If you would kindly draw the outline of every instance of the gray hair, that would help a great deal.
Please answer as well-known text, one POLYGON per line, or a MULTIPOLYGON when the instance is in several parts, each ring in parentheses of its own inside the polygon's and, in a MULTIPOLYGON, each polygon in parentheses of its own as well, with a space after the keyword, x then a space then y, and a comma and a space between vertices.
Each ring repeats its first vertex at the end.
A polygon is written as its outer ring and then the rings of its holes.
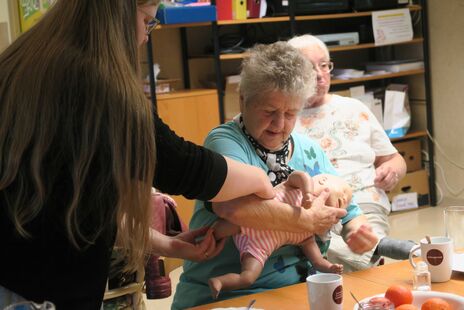
POLYGON ((330 56, 329 51, 325 43, 318 38, 312 35, 306 34, 305 35, 297 36, 287 41, 287 43, 291 45, 293 47, 299 49, 303 49, 316 45, 322 49, 327 59, 330 59, 330 56))
POLYGON ((304 57, 299 51, 285 42, 278 42, 268 45, 257 45, 249 50, 250 56, 243 61, 241 74, 240 91, 244 104, 246 105, 260 98, 265 94, 271 91, 279 91, 287 95, 305 100, 313 95, 315 91, 316 77, 311 62, 304 57))

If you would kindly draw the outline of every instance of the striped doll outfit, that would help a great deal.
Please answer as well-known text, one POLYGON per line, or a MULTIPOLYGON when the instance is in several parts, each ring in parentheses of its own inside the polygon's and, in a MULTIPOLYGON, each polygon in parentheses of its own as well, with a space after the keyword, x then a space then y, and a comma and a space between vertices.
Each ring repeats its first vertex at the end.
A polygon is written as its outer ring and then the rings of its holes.
MULTIPOLYGON (((259 230, 246 227, 241 227, 241 233, 233 236, 233 239, 236 246, 240 253, 240 259, 242 259, 245 253, 249 253, 259 261, 263 265, 272 252, 282 246, 288 244, 298 245, 315 234, 309 232, 299 233, 283 231, 267 230, 259 230)), ((302 192, 298 189, 293 189, 283 193, 282 192, 276 193, 275 200, 295 206, 301 206, 303 197, 302 192)))

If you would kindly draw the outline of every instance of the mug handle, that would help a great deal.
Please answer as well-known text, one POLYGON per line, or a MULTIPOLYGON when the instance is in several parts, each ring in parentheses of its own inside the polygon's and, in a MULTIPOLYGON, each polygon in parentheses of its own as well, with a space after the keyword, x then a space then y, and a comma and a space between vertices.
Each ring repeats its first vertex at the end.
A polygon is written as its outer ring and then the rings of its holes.
POLYGON ((411 265, 414 269, 416 268, 416 264, 413 260, 413 256, 414 252, 415 252, 420 249, 420 245, 418 245, 414 246, 410 251, 409 256, 409 261, 411 265))

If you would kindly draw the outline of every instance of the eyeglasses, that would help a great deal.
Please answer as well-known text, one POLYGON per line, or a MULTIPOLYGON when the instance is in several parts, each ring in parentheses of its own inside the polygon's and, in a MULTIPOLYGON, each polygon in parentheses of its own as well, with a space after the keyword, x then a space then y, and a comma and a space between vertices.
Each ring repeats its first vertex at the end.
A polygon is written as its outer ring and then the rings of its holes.
POLYGON ((330 72, 334 69, 334 65, 333 62, 329 61, 323 61, 315 65, 315 70, 316 68, 323 72, 327 72, 326 73, 330 72))
POLYGON ((139 8, 138 9, 147 16, 151 18, 148 22, 145 23, 145 31, 146 35, 150 35, 150 34, 156 26, 160 24, 160 21, 155 17, 150 14, 139 8))

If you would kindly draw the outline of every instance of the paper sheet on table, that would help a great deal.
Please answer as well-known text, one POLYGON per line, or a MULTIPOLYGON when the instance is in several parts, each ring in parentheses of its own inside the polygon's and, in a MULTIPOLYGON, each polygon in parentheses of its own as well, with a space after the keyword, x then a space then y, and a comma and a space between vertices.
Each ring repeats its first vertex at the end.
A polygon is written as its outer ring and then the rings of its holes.
POLYGON ((375 41, 375 45, 383 45, 412 40, 413 38, 413 32, 410 13, 409 9, 396 9, 394 10, 376 11, 372 12, 372 18, 373 32, 375 41))

